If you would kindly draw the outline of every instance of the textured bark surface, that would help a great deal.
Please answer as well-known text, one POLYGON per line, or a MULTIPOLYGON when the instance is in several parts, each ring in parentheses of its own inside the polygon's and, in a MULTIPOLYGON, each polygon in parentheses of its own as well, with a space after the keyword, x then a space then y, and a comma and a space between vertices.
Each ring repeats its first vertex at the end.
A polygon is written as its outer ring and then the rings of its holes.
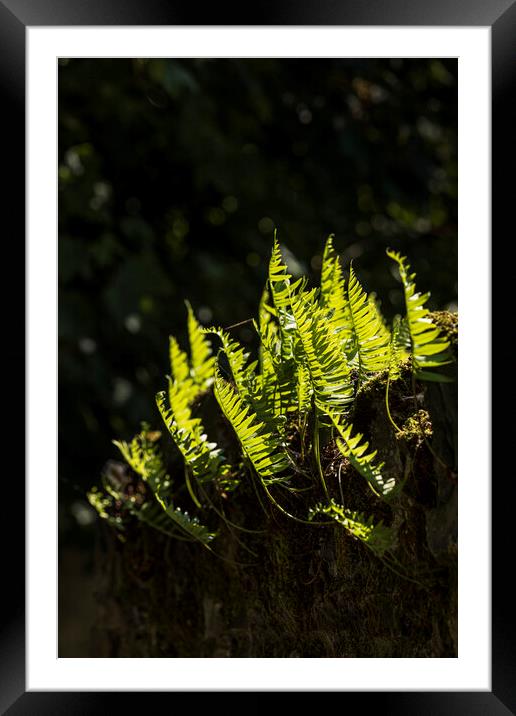
MULTIPOLYGON (((118 657, 448 657, 457 656, 457 383, 417 383, 415 396, 409 370, 391 388, 391 413, 402 430, 397 435, 387 418, 385 406, 385 375, 366 384, 357 397, 353 418, 354 428, 366 434, 391 473, 406 478, 404 489, 392 508, 381 503, 330 441, 322 452, 327 483, 337 498, 339 469, 346 506, 375 515, 397 529, 396 557, 405 575, 399 575, 339 526, 311 526, 295 523, 264 502, 262 507, 254 490, 248 484, 229 500, 225 513, 235 523, 264 531, 260 534, 223 530, 212 546, 218 557, 197 544, 174 541, 140 523, 128 525, 123 543, 107 525, 98 554, 98 568, 101 574, 97 623, 92 638, 96 655, 118 657)), ((441 313, 433 315, 450 336, 456 353, 456 315, 441 313)), ((446 370, 456 376, 456 364, 446 370)))

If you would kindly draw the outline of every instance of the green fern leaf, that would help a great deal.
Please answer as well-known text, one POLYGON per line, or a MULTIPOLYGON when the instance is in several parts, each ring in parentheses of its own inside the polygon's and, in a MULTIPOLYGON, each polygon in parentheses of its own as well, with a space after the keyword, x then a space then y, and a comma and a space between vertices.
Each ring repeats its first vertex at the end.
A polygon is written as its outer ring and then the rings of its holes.
POLYGON ((169 338, 169 351, 171 371, 171 377, 179 382, 185 381, 190 375, 190 367, 188 357, 186 352, 182 351, 175 337, 171 336, 169 338))
MULTIPOLYGON (((215 539, 218 533, 210 531, 207 527, 200 523, 199 519, 194 516, 190 516, 187 511, 183 511, 178 507, 174 507, 171 505, 164 509, 164 515, 171 520, 185 533, 193 539, 201 543, 206 546, 215 539)), ((155 523, 150 522, 156 527, 155 523)))
POLYGON ((142 430, 129 442, 114 440, 113 444, 118 448, 127 463, 151 488, 153 492, 157 493, 170 490, 171 481, 166 471, 157 441, 162 434, 158 432, 150 432, 145 423, 142 430))
POLYGON ((283 481, 284 478, 277 478, 290 467, 290 461, 287 453, 280 439, 268 430, 264 422, 259 420, 258 416, 253 412, 250 405, 245 402, 232 385, 223 379, 220 374, 216 373, 214 390, 215 396, 224 414, 232 426, 242 447, 243 451, 254 467, 259 476, 266 482, 283 481))
POLYGON ((367 517, 362 513, 344 508, 333 500, 327 505, 318 505, 311 509, 309 513, 309 520, 313 520, 317 516, 322 514, 328 516, 344 527, 351 535, 362 542, 378 556, 382 557, 384 553, 393 547, 394 543, 394 533, 392 529, 385 526, 381 521, 375 524, 371 516, 367 517))
POLYGON ((390 334, 385 327, 374 302, 370 302, 367 295, 360 284, 351 265, 348 286, 348 299, 355 340, 356 356, 360 380, 365 380, 373 373, 381 371, 388 367, 390 334))
POLYGON ((313 387, 316 405, 323 411, 330 409, 340 412, 348 408, 354 397, 354 389, 349 370, 338 339, 331 329, 326 318, 325 309, 317 306, 315 290, 304 292, 292 297, 291 305, 299 337, 306 359, 306 365, 308 369, 313 387))
MULTIPOLYGON (((172 504, 170 479, 166 472, 161 454, 157 445, 157 440, 160 433, 151 433, 145 428, 129 442, 113 441, 130 467, 150 486, 154 499, 146 501, 139 507, 118 492, 111 495, 124 503, 128 511, 142 521, 172 537, 177 537, 177 526, 190 537, 206 545, 216 536, 200 523, 198 519, 190 517, 172 504)), ((99 499, 98 494, 92 494, 92 501, 100 512, 101 516, 106 512, 106 500, 99 499)))
MULTIPOLYGON (((167 428, 183 457, 186 465, 196 479, 203 483, 216 479, 221 480, 227 480, 231 471, 216 443, 209 442, 200 419, 186 416, 186 412, 179 416, 175 411, 166 405, 166 393, 161 392, 156 395, 156 401, 158 409, 167 428)), ((180 387, 174 388, 180 396, 180 387)))
POLYGON ((441 380, 441 376, 425 370, 429 368, 440 367, 451 362, 449 351, 450 344, 442 335, 441 331, 428 316, 429 312, 425 305, 430 295, 417 292, 414 280, 416 275, 412 273, 406 258, 399 253, 389 249, 386 254, 397 263, 404 291, 407 316, 407 324, 410 337, 411 351, 414 373, 422 380, 441 380))
POLYGON ((297 411, 299 415, 304 415, 310 412, 312 405, 313 388, 310 378, 310 371, 306 365, 300 364, 297 369, 296 374, 297 411))
POLYGON ((345 288, 345 281, 339 257, 333 245, 333 234, 326 241, 321 274, 321 288, 319 301, 320 305, 328 310, 328 319, 331 331, 338 334, 344 350, 349 351, 348 345, 352 337, 353 333, 350 311, 345 288))
POLYGON ((367 452, 370 444, 362 441, 363 436, 359 433, 353 436, 353 430, 352 425, 344 423, 337 415, 330 414, 333 423, 338 432, 337 445, 343 456, 349 459, 354 468, 364 477, 375 494, 387 500, 394 495, 396 484, 394 478, 386 479, 383 474, 384 463, 375 463, 377 451, 367 452))
POLYGON ((215 358, 212 354, 212 350, 209 342, 204 335, 204 331, 197 320, 190 304, 186 302, 188 314, 188 332, 190 345, 191 359, 191 376, 194 382, 203 388, 207 388, 213 383, 215 364, 215 358))

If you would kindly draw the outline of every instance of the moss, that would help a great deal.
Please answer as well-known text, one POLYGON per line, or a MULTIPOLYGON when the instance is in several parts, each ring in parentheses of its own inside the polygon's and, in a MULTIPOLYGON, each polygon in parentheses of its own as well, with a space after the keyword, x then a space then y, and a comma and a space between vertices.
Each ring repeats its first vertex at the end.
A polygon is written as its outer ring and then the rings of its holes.
POLYGON ((447 339, 450 341, 452 349, 456 355, 457 351, 458 339, 458 312, 440 311, 435 311, 430 314, 430 317, 443 332, 447 339))

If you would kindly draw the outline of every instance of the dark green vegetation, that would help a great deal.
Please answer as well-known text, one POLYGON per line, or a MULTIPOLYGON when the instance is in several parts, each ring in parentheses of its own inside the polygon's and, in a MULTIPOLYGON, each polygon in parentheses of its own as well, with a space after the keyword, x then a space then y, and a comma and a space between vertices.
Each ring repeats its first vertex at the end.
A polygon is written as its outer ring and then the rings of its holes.
MULTIPOLYGON (((291 271, 307 273, 317 282, 325 237, 333 230, 346 261, 359 260, 361 280, 382 295, 382 310, 389 319, 403 309, 395 275, 384 269, 384 246, 390 246, 411 258, 422 286, 432 287, 431 309, 443 308, 456 300, 456 158, 457 60, 424 60, 185 60, 74 59, 61 61, 59 76, 59 460, 61 499, 78 499, 79 492, 69 492, 69 481, 87 489, 110 449, 110 435, 130 435, 142 419, 152 421, 154 409, 147 396, 159 389, 167 366, 162 337, 172 332, 185 345, 183 297, 188 295, 203 326, 217 320, 223 327, 252 317, 264 283, 274 226, 280 227, 282 243, 288 247, 291 271)), ((250 349, 256 347, 250 325, 242 325, 231 334, 250 349)), ((67 513, 62 513, 61 527, 67 525, 67 513)))
POLYGON ((152 642, 134 643, 132 628, 116 655, 237 656, 453 656, 456 652, 456 315, 428 313, 428 294, 419 294, 407 260, 394 251, 386 252, 399 268, 406 313, 387 325, 375 296, 366 294, 352 266, 346 279, 331 236, 324 250, 320 288, 310 288, 306 278, 292 278, 275 240, 266 283, 254 328, 260 340, 257 361, 231 336, 232 327, 203 329, 188 304, 189 356, 171 336, 169 390, 157 394, 157 405, 171 442, 147 425, 130 443, 115 441, 127 464, 110 461, 103 476, 103 491, 92 489, 89 501, 119 533, 122 556, 112 560, 116 566, 108 581, 115 609, 138 610, 144 598, 143 630, 156 629, 163 635, 152 642), (134 569, 138 574, 141 592, 127 595, 134 569), (221 346, 216 355, 208 337, 221 346), (163 599, 169 615, 163 620, 163 599))

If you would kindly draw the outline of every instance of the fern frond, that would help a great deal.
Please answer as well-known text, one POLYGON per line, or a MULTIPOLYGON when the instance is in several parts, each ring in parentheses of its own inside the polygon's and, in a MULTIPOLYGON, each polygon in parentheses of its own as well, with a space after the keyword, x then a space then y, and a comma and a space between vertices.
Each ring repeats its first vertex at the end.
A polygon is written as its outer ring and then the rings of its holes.
POLYGON ((112 495, 101 490, 95 486, 85 494, 89 503, 96 511, 101 519, 105 520, 113 527, 120 530, 123 529, 123 524, 121 516, 111 514, 115 503, 115 499, 112 495))
POLYGON ((223 379, 220 374, 216 373, 214 388, 215 396, 224 414, 232 426, 242 447, 243 451, 254 467, 259 476, 266 482, 282 481, 284 479, 276 477, 285 471, 290 465, 289 457, 280 439, 268 430, 264 422, 259 420, 258 416, 253 412, 250 405, 245 402, 232 385, 223 379))
POLYGON ((367 517, 362 513, 350 510, 332 500, 326 505, 320 504, 316 506, 309 511, 309 520, 313 520, 318 515, 327 515, 341 525, 354 537, 362 542, 378 556, 381 557, 387 551, 393 547, 394 541, 394 534, 392 529, 384 525, 382 521, 375 524, 372 516, 367 517))
POLYGON ((124 441, 113 440, 113 444, 118 448, 127 463, 151 488, 154 493, 168 492, 171 485, 171 478, 167 475, 160 449, 157 442, 162 433, 157 432, 151 433, 144 424, 143 429, 128 443, 124 441))
MULTIPOLYGON (((161 454, 157 444, 159 432, 151 433, 145 428, 128 443, 124 441, 113 441, 130 467, 150 486, 154 498, 146 501, 139 507, 121 494, 113 492, 111 487, 111 498, 115 498, 122 502, 130 513, 142 521, 172 537, 177 537, 177 526, 191 538, 206 544, 216 536, 200 523, 197 518, 190 518, 188 514, 173 506, 171 492, 171 481, 166 472, 161 454)), ((96 507, 102 518, 107 511, 107 498, 99 498, 98 494, 94 493, 91 501, 96 507)))
POLYGON ((310 377, 310 373, 308 368, 306 365, 300 364, 297 369, 296 374, 297 409, 298 415, 304 415, 311 411, 312 404, 313 389, 310 377))
POLYGON ((209 342, 204 335, 204 331, 195 316, 190 304, 186 302, 188 314, 188 332, 190 345, 191 359, 191 376, 195 383, 203 388, 207 388, 213 383, 215 366, 215 358, 212 354, 212 350, 209 342))
POLYGON ((273 298, 274 305, 277 311, 284 310, 289 307, 291 295, 306 285, 306 278, 302 277, 293 282, 286 265, 283 261, 280 246, 275 233, 272 253, 269 265, 269 273, 268 277, 270 290, 273 298))
POLYGON ((190 378, 181 383, 170 378, 168 380, 169 386, 168 395, 170 407, 174 416, 174 421, 177 426, 189 431, 199 422, 193 418, 192 407, 199 394, 199 386, 190 378))
POLYGON ((172 379, 182 382, 190 376, 190 368, 188 356, 180 347, 175 337, 171 336, 169 338, 169 350, 171 373, 172 379))
POLYGON ((194 477, 202 483, 216 479, 222 480, 227 479, 230 473, 230 467, 225 461, 222 454, 216 443, 209 442, 200 419, 191 417, 178 420, 174 412, 166 403, 166 395, 163 391, 156 395, 156 402, 161 416, 172 438, 176 444, 184 459, 186 467, 190 470, 194 477))
POLYGON ((321 275, 321 288, 319 301, 320 305, 328 310, 328 319, 331 331, 338 334, 344 349, 348 350, 348 344, 353 334, 350 311, 345 288, 345 281, 339 257, 333 245, 333 235, 329 235, 325 247, 321 275))
POLYGON ((335 265, 338 260, 338 255, 333 244, 334 235, 331 233, 326 242, 323 257, 321 270, 320 293, 320 306, 328 306, 334 286, 335 274, 335 265))
POLYGON ((163 504, 163 510, 160 514, 154 508, 145 510, 145 506, 141 511, 141 519, 148 522, 152 526, 166 530, 170 523, 167 521, 170 520, 187 535, 194 540, 198 541, 206 546, 217 536, 217 533, 211 531, 199 521, 198 517, 189 515, 187 511, 184 511, 177 507, 170 505, 166 508, 163 504))
POLYGON ((297 368, 293 356, 285 360, 281 354, 281 342, 277 325, 271 321, 262 326, 255 326, 260 339, 261 363, 261 384, 264 397, 274 416, 285 416, 297 410, 298 400, 296 374, 297 368))
POLYGON ((359 282, 351 264, 348 286, 348 300, 355 339, 359 376, 361 381, 367 379, 372 373, 381 371, 388 367, 390 336, 379 315, 375 303, 370 302, 366 293, 359 282))
POLYGON ((249 395, 249 382, 253 376, 259 361, 248 362, 250 355, 239 342, 232 338, 228 332, 219 327, 212 327, 202 330, 206 333, 209 333, 217 336, 220 340, 229 364, 233 378, 239 392, 244 396, 249 395))
POLYGON ((266 283, 262 293, 259 304, 258 317, 258 321, 260 328, 264 328, 266 324, 267 324, 273 320, 276 314, 276 312, 270 304, 271 295, 266 283))
POLYGON ((362 440, 363 436, 360 432, 353 436, 353 429, 351 424, 346 424, 336 415, 330 414, 330 418, 338 432, 337 445, 343 456, 349 459, 352 465, 365 479, 375 494, 380 497, 387 499, 394 494, 396 483, 394 479, 386 479, 382 472, 385 463, 375 463, 377 451, 368 452, 369 443, 362 440))
POLYGON ((449 351, 450 343, 442 335, 441 331, 428 316, 429 311, 425 306, 430 294, 422 294, 418 292, 414 281, 416 274, 412 272, 406 258, 398 252, 388 249, 386 254, 397 263, 404 291, 408 328, 410 336, 411 350, 414 371, 417 377, 424 380, 447 379, 432 372, 427 372, 425 369, 443 366, 451 362, 449 351))
POLYGON ((346 409, 353 399, 354 395, 354 387, 351 379, 350 372, 337 337, 331 330, 326 319, 325 310, 317 305, 315 292, 305 292, 292 297, 292 312, 296 322, 297 330, 304 353, 314 391, 315 403, 323 411, 330 409, 340 412, 346 409))

